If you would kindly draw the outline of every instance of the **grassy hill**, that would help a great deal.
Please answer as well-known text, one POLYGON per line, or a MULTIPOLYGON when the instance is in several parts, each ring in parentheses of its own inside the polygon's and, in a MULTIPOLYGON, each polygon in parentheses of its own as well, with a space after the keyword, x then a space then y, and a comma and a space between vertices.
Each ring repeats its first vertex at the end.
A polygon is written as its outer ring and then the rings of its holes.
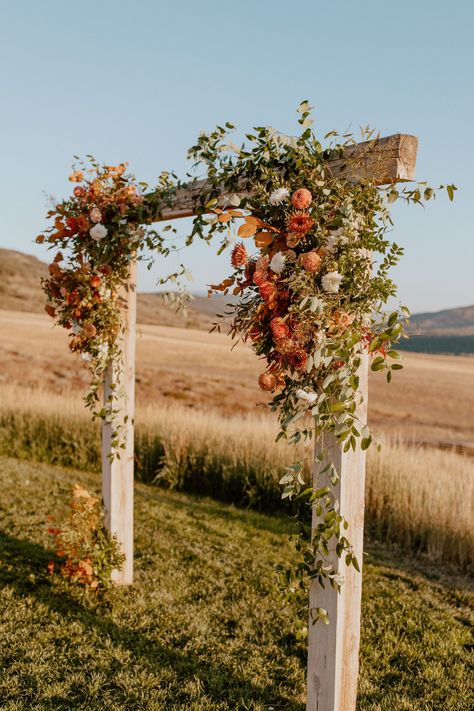
MULTIPOLYGON (((304 711, 305 642, 296 638, 294 621, 299 616, 294 605, 281 600, 272 570, 276 563, 288 564, 293 556, 287 519, 239 510, 210 500, 136 485, 136 583, 131 589, 117 589, 101 604, 66 587, 65 583, 45 571, 53 553, 47 530, 49 514, 63 515, 70 486, 74 481, 96 491, 99 485, 98 476, 50 466, 0 459, 2 490, 0 494, 0 640, 0 707, 6 711, 101 709, 105 711, 222 711, 267 710, 304 711)), ((461 578, 447 579, 438 571, 390 552, 369 542, 364 568, 361 655, 358 711, 418 711, 422 709, 464 711, 471 707, 472 693, 469 659, 472 598, 461 578)))

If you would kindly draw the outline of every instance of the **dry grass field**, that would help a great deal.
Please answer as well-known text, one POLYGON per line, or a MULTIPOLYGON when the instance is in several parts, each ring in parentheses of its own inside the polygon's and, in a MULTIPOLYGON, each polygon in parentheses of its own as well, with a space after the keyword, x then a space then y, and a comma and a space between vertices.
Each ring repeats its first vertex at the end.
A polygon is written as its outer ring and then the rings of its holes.
MULTIPOLYGON (((178 403, 187 407, 212 409, 222 414, 255 413, 266 401, 265 395, 257 388, 257 377, 263 366, 246 346, 239 344, 232 350, 230 339, 223 334, 209 334, 201 330, 148 325, 140 325, 138 329, 137 352, 137 406, 162 406, 166 403, 178 403)), ((474 448, 474 358, 406 353, 403 357, 405 369, 395 377, 389 386, 379 373, 372 374, 369 402, 369 416, 372 426, 381 433, 399 436, 406 440, 431 443, 444 442, 460 442, 474 448)), ((0 310, 0 382, 30 387, 39 387, 59 393, 84 388, 88 375, 79 360, 67 350, 67 334, 52 326, 52 321, 46 315, 0 310)))

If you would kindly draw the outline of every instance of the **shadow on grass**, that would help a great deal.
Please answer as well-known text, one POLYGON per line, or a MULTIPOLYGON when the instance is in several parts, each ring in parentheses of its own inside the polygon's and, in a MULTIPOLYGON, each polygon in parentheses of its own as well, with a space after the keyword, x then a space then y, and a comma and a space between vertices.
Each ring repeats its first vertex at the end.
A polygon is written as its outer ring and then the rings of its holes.
POLYGON ((168 647, 136 630, 122 627, 107 617, 106 609, 95 609, 84 604, 67 593, 54 588, 52 580, 46 572, 48 563, 53 557, 53 553, 40 545, 13 537, 0 530, 0 560, 4 563, 0 567, 0 588, 8 587, 20 596, 34 596, 36 600, 62 616, 66 625, 73 621, 79 622, 85 627, 98 632, 133 654, 137 662, 145 663, 152 674, 164 668, 171 668, 178 676, 177 692, 173 701, 189 704, 190 697, 179 696, 179 687, 188 680, 192 681, 198 677, 203 683, 207 695, 216 705, 227 700, 233 704, 231 708, 251 708, 246 704, 257 701, 270 705, 276 709, 284 709, 288 711, 301 711, 302 705, 283 696, 271 685, 257 687, 249 681, 239 677, 221 661, 218 668, 214 668, 191 652, 168 647), (234 705, 237 697, 243 705, 234 705))

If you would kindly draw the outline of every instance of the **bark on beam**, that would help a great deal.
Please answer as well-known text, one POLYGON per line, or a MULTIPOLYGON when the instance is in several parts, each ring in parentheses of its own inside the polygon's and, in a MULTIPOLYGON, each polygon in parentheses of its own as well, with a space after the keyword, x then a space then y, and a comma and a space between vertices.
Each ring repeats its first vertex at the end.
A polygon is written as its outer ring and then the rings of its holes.
MULTIPOLYGON (((418 140, 415 136, 404 134, 395 134, 387 137, 375 139, 346 148, 343 157, 332 159, 327 162, 328 169, 337 177, 345 177, 351 181, 364 180, 370 180, 379 185, 391 183, 398 179, 407 180, 414 179, 418 140)), ((211 191, 211 187, 206 180, 196 180, 183 187, 178 189, 172 197, 169 205, 161 206, 160 214, 153 221, 166 221, 194 215, 196 206, 202 204, 203 198, 211 191)))

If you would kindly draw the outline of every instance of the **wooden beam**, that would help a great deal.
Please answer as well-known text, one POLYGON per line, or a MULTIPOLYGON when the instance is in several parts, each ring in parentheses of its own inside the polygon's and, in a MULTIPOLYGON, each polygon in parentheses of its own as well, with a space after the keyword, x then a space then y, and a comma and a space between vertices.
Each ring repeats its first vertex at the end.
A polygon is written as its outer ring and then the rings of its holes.
MULTIPOLYGON (((357 691, 362 575, 352 567, 347 567, 344 560, 337 557, 334 543, 330 551, 330 561, 344 579, 340 594, 327 584, 324 589, 316 582, 312 582, 310 589, 310 609, 320 607, 328 611, 329 626, 320 621, 315 624, 309 619, 307 683, 307 711, 355 711, 357 691)), ((365 452, 358 447, 355 452, 350 450, 345 454, 333 434, 327 433, 315 445, 314 488, 330 485, 327 474, 318 473, 331 460, 340 476, 334 495, 339 502, 339 510, 349 524, 346 536, 353 546, 355 555, 362 571, 365 473, 365 452), (317 455, 324 451, 326 458, 322 464, 317 460, 317 455)), ((359 370, 359 391, 364 399, 356 411, 361 423, 365 423, 367 418, 368 374, 368 355, 364 355, 362 364, 359 370)), ((318 524, 318 517, 313 513, 313 529, 318 524)))
POLYGON ((104 397, 105 403, 111 396, 114 409, 117 410, 117 420, 123 427, 120 433, 120 439, 126 449, 119 449, 120 457, 111 459, 113 426, 105 422, 102 427, 102 488, 106 526, 111 533, 116 535, 125 556, 125 562, 121 570, 113 572, 112 578, 115 583, 121 585, 129 585, 133 583, 133 544, 134 458, 134 417, 135 395, 135 352, 136 330, 136 261, 130 265, 130 275, 119 296, 122 309, 122 370, 109 365, 104 384, 104 397))
MULTIPOLYGON (((399 179, 412 180, 414 177, 418 140, 415 136, 404 134, 395 134, 390 136, 361 143, 345 149, 344 156, 331 159, 327 162, 328 169, 337 177, 344 177, 355 181, 369 179, 380 185, 387 184, 399 179)), ((167 221, 194 215, 196 206, 202 203, 211 191, 211 187, 206 180, 196 180, 177 190, 170 199, 169 204, 158 206, 159 215, 151 221, 167 221)), ((236 191, 240 196, 248 193, 236 191)), ((221 198, 226 197, 223 192, 221 198)))

